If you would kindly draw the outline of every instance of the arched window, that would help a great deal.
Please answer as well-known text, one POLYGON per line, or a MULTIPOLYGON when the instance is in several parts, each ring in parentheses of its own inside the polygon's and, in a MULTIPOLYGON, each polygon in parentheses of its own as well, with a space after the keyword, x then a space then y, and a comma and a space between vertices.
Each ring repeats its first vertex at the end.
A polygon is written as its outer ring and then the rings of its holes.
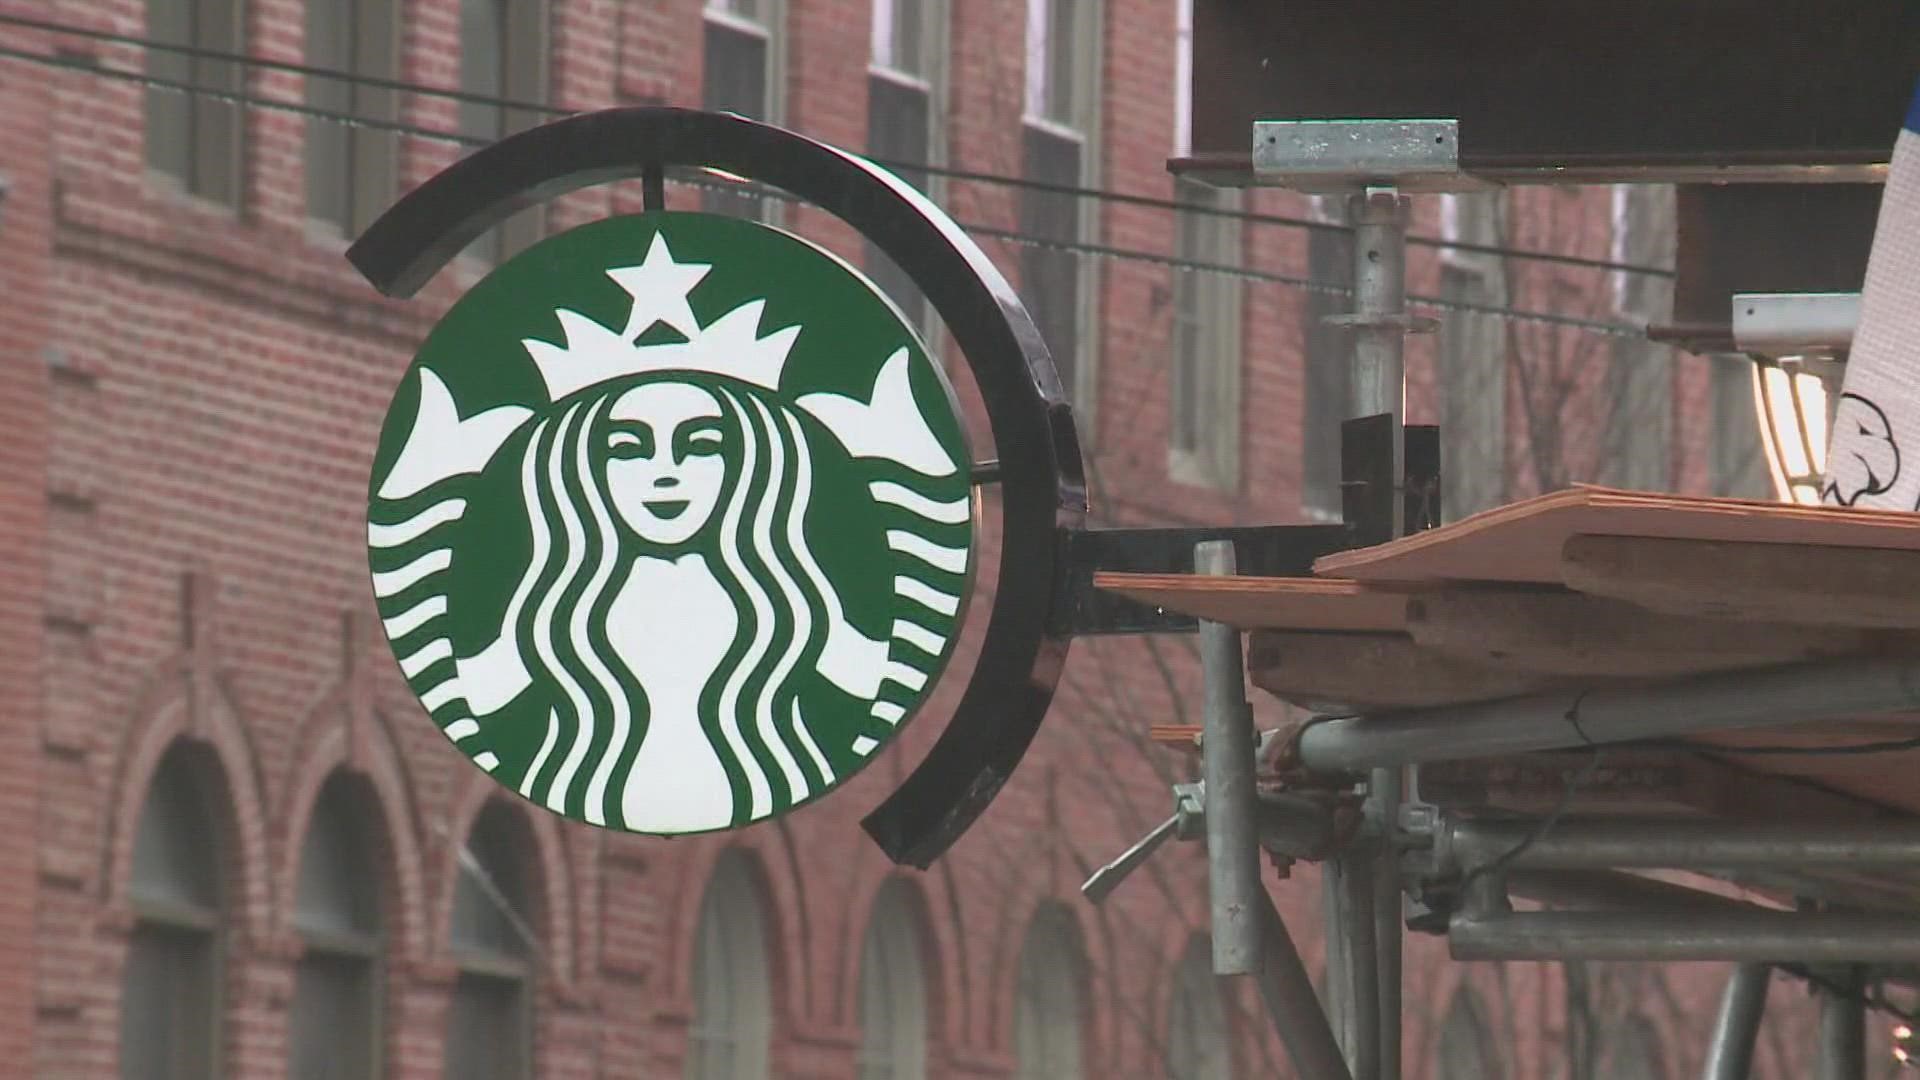
POLYGON ((290 1040, 291 1080, 356 1080, 381 1076, 384 1055, 381 1050, 382 927, 376 831, 366 807, 372 795, 345 772, 328 779, 314 805, 302 849, 293 920, 304 947, 296 969, 290 1040))
MULTIPOLYGON (((460 45, 460 88, 465 94, 520 103, 545 104, 548 96, 549 16, 547 0, 461 0, 460 45)), ((460 105, 460 129, 463 134, 491 141, 536 125, 548 117, 540 111, 464 100, 460 105)), ((493 263, 514 254, 540 239, 544 232, 544 214, 538 206, 516 214, 474 243, 467 252, 493 263)))
POLYGON ((1083 1075, 1084 961, 1078 931, 1069 913, 1057 904, 1047 904, 1036 914, 1023 944, 1016 995, 1015 1042, 1019 1080, 1073 1080, 1083 1075))
POLYGON ((535 855, 524 820, 503 802, 491 802, 480 812, 460 856, 451 925, 452 950, 459 969, 451 1012, 445 1063, 448 1080, 507 1080, 532 1076, 533 983, 538 946, 529 868, 535 855))
MULTIPOLYGON (((348 236, 359 235, 394 199, 397 186, 397 136, 391 131, 316 118, 307 121, 306 171, 308 216, 348 236)), ((378 80, 397 80, 400 31, 397 0, 307 0, 306 59, 310 66, 378 80)), ((398 93, 391 88, 366 82, 310 76, 306 80, 306 104, 320 111, 390 124, 398 120, 398 93)))
POLYGON ((1625 1018, 1611 1032, 1604 1051, 1601 1075, 1611 1080, 1667 1080, 1659 1034, 1647 1017, 1636 1014, 1625 1018))
POLYGON ((1196 937, 1190 943, 1180 963, 1176 979, 1166 1052, 1165 1071, 1170 1080, 1226 1080, 1231 1074, 1230 1036, 1218 981, 1212 970, 1211 948, 1206 937, 1196 937))
POLYGON ((927 1024, 927 997, 920 943, 920 923, 910 886, 897 879, 888 882, 878 894, 863 946, 859 990, 859 1021, 862 1037, 859 1059, 860 1080, 918 1080, 925 1075, 927 1024))
POLYGON ((1440 1036, 1439 1080, 1496 1080, 1502 1074, 1501 1059, 1488 1026, 1486 1009, 1471 988, 1462 985, 1456 990, 1443 1021, 1440 1036))
POLYGON ((760 884, 748 855, 730 850, 720 857, 706 888, 697 933, 693 972, 694 1013, 690 1030, 687 1075, 690 1080, 762 1080, 767 1076, 772 999, 767 958, 768 937, 760 884))
POLYGON ((135 921, 128 947, 122 1003, 120 1048, 121 1076, 127 1080, 186 1080, 218 1074, 221 1057, 221 970, 225 909, 225 855, 222 829, 208 792, 208 767, 195 748, 179 743, 168 751, 153 775, 136 830, 130 895, 135 921))

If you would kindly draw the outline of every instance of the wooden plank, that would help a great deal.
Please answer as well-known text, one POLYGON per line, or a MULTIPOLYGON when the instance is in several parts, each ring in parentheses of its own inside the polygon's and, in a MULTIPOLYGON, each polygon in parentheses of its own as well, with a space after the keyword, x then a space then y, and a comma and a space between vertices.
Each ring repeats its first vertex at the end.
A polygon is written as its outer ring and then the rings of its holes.
POLYGON ((1561 580, 1580 592, 1625 601, 1653 611, 1736 620, 1788 620, 1807 624, 1912 629, 1920 624, 1920 551, 1778 545, 1583 535, 1568 538, 1561 554, 1561 580))
POLYGON ((1255 685, 1291 703, 1316 711, 1335 712, 1447 705, 1509 697, 1566 685, 1564 681, 1518 670, 1487 667, 1444 657, 1416 645, 1409 636, 1393 634, 1319 633, 1261 629, 1250 635, 1246 666, 1255 685))
POLYGON ((1714 756, 1744 770, 1818 784, 1822 787, 1910 813, 1920 813, 1920 787, 1912 783, 1915 770, 1920 768, 1920 750, 1881 750, 1873 753, 1836 755, 1822 752, 1843 746, 1890 742, 1920 736, 1920 716, 1902 715, 1878 717, 1840 718, 1783 729, 1711 733, 1690 739, 1711 754, 1719 746, 1732 751, 1714 756), (1808 747, 1810 754, 1739 754, 1737 747, 1808 747))
POLYGON ((1564 590, 1504 589, 1439 589, 1407 600, 1407 630, 1415 644, 1449 657, 1491 667, 1512 667, 1532 672, 1570 676, 1664 677, 1833 657, 1865 650, 1871 638, 1864 632, 1655 613, 1626 602, 1564 590))
POLYGON ((1192 575, 1101 572, 1094 575, 1094 586, 1142 603, 1229 624, 1244 630, 1270 628, 1362 632, 1395 632, 1405 628, 1406 593, 1373 589, 1348 581, 1316 578, 1216 577, 1192 575))
POLYGON ((1577 535, 1608 535, 1757 544, 1797 544, 1824 547, 1920 551, 1920 513, 1852 508, 1810 507, 1778 503, 1665 495, 1580 486, 1519 502, 1382 545, 1324 556, 1315 562, 1315 575, 1350 579, 1370 584, 1473 580, 1533 584, 1561 584, 1561 552, 1568 539, 1577 535))

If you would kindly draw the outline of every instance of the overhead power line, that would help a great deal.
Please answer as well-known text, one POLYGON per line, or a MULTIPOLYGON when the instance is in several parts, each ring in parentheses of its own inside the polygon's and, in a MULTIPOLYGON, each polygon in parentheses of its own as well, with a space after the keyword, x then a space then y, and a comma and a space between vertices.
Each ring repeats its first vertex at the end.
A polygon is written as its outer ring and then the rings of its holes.
MULTIPOLYGON (((423 84, 336 69, 200 47, 16 15, 0 14, 0 24, 193 58, 427 97, 562 118, 579 112, 545 103, 429 86, 423 84)), ((884 158, 870 159, 890 169, 918 172, 966 182, 977 182, 1143 207, 1231 219, 1255 224, 1350 233, 1351 226, 1305 218, 1218 207, 1197 206, 1163 198, 1125 193, 1106 189, 1052 183, 1002 174, 884 158)), ((1567 254, 1409 234, 1406 241, 1411 245, 1652 277, 1673 278, 1673 269, 1567 254)))
MULTIPOLYGON (((0 58, 18 60, 137 84, 164 91, 204 97, 243 107, 282 112, 330 122, 474 148, 490 144, 490 139, 399 122, 370 119, 293 102, 279 101, 237 91, 221 90, 107 66, 89 58, 42 54, 0 45, 0 58)), ((1168 256, 1155 252, 1077 241, 1049 239, 980 223, 960 221, 959 225, 973 235, 1028 247, 1064 251, 1093 257, 1161 265, 1181 271, 1206 273, 1336 295, 1351 295, 1350 288, 1301 277, 1168 256)), ((1463 312, 1583 330, 1617 337, 1644 338, 1644 327, 1536 311, 1470 303, 1429 296, 1409 295, 1408 302, 1440 310, 1463 312)), ((803 201, 777 188, 676 175, 676 182, 702 188, 742 192, 789 202, 803 201)))

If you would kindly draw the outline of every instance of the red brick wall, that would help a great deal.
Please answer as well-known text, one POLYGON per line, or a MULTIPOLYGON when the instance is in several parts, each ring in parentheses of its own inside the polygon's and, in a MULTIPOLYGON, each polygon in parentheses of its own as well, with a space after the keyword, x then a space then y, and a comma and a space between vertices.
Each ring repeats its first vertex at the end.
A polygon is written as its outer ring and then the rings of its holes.
MULTIPOLYGON (((231 1076, 282 1076, 297 942, 288 917, 310 802, 331 769, 355 769, 377 797, 391 953, 388 993, 391 1076, 438 1077, 453 971, 447 944, 454 848, 493 786, 447 746, 412 702, 372 628, 361 537, 364 484, 378 419, 415 342, 475 274, 456 266, 407 304, 379 300, 304 218, 302 118, 249 110, 245 200, 237 214, 179 197, 143 171, 140 87, 91 75, 0 65, 0 165, 13 187, 0 213, 0 464, 0 742, 23 764, 1 781, 0 1058, 47 1077, 114 1074, 132 830, 150 772, 175 738, 203 743, 224 774, 232 920, 225 1041, 231 1076)), ((1195 849, 1170 850, 1100 910, 1077 900, 1078 881, 1167 812, 1167 784, 1193 767, 1143 743, 1146 727, 1193 709, 1196 668, 1188 640, 1083 641, 1068 668, 1059 705, 1018 776, 970 835, 928 873, 907 875, 925 900, 935 1076, 1004 1075, 1011 1069, 1013 987, 1027 919, 1043 899, 1064 900, 1079 922, 1091 962, 1089 1075, 1158 1075, 1171 965, 1203 922, 1203 862, 1195 849)), ((838 799, 732 837, 653 843, 531 817, 545 954, 539 1002, 539 1074, 544 1077, 670 1075, 681 1069, 691 1000, 689 947, 708 870, 726 844, 755 853, 771 901, 778 1073, 837 1078, 853 1069, 859 946, 874 893, 892 870, 856 826, 939 732, 938 708, 838 799)), ((1107 520, 1288 521, 1300 517, 1301 293, 1270 283, 1248 287, 1240 492, 1171 485, 1166 472, 1167 269, 1142 262, 1103 262, 1100 380, 1090 440, 1107 520)), ((699 3, 555 0, 555 100, 576 109, 647 98, 698 104, 699 3)), ((1172 4, 1119 0, 1106 7, 1102 183, 1136 195, 1170 194, 1172 4)), ((954 0, 948 158, 962 168, 1015 173, 1025 17, 1022 0, 954 0)), ((1438 1019, 1462 979, 1515 1010, 1514 1076, 1552 1076, 1562 1013, 1557 970, 1535 965, 1459 968, 1429 939, 1409 947, 1408 1059, 1429 1061, 1438 1019)), ((805 133, 857 146, 865 130, 866 5, 855 0, 791 0, 787 118, 805 133)), ((447 88, 457 81, 457 0, 410 0, 402 77, 447 88)), ((1695 1068, 1711 980, 1656 975, 1674 1072, 1695 1068)), ((300 0, 249 0, 249 48, 282 61, 303 58, 300 0)), ((1164 211, 1105 205, 1100 237, 1115 246, 1170 251, 1172 223, 1164 211)), ((64 0, 10 9, 140 34, 141 0, 64 0)), ((1000 185, 952 182, 947 195, 959 219, 1015 228, 1016 193, 1000 185)), ((1246 231, 1249 266, 1300 275, 1305 233, 1272 225, 1246 231)), ((1316 878, 1305 870, 1276 890, 1317 971, 1316 878)), ((575 223, 636 202, 628 189, 570 196, 554 220, 575 223)), ((403 175, 416 183, 455 157, 447 144, 403 138, 403 175)), ((1251 1073, 1278 1052, 1243 994, 1240 1063, 1251 1073)), ((1431 343, 1410 350, 1415 417, 1431 414, 1431 343)), ((450 102, 409 98, 405 120, 443 131, 458 121, 450 102)), ((297 102, 298 76, 254 73, 250 92, 297 102)), ((802 212, 794 222, 854 253, 851 234, 802 212)), ((1298 215, 1302 199, 1260 193, 1248 207, 1298 215)), ((138 50, 91 45, 103 63, 138 70, 138 50)), ((990 241, 985 246, 1012 275, 1020 249, 990 241)), ((1432 259, 1419 257, 1413 289, 1431 292, 1432 259)), ((1677 478, 1698 487, 1697 444, 1677 478)))
MULTIPOLYGON (((72 505, 49 499, 50 345, 49 306, 52 237, 45 213, 50 177, 45 165, 51 102, 43 79, 0 79, 0 174, 8 188, 0 208, 0 353, 7 361, 0 364, 0 753, 23 765, 0 781, 0 820, 10 825, 0 836, 0 960, 0 1061, 25 1062, 34 1051, 36 1013, 72 1003, 71 979, 60 978, 83 947, 79 939, 38 941, 36 920, 43 889, 56 890, 86 869, 76 852, 47 852, 37 840, 42 831, 57 832, 62 824, 42 807, 42 754, 54 759, 56 719, 46 707, 49 674, 83 644, 67 632, 72 595, 49 590, 48 524, 72 505)), ((45 40, 28 33, 0 32, 0 43, 15 48, 44 48, 45 40)))

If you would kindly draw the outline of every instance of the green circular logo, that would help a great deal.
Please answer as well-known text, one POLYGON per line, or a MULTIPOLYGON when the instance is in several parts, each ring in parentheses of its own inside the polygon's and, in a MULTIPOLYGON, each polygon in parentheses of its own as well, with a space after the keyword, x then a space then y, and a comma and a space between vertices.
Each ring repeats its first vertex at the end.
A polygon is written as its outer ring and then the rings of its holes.
POLYGON ((970 587, 974 506, 967 443, 945 378, 896 309, 857 270, 803 239, 753 222, 700 214, 655 213, 602 220, 550 238, 494 270, 459 301, 429 335, 403 379, 383 425, 369 489, 368 540, 373 586, 384 628, 409 684, 450 741, 501 783, 548 809, 595 825, 661 835, 731 828, 781 814, 827 791, 860 768, 913 714, 945 667, 970 587))

